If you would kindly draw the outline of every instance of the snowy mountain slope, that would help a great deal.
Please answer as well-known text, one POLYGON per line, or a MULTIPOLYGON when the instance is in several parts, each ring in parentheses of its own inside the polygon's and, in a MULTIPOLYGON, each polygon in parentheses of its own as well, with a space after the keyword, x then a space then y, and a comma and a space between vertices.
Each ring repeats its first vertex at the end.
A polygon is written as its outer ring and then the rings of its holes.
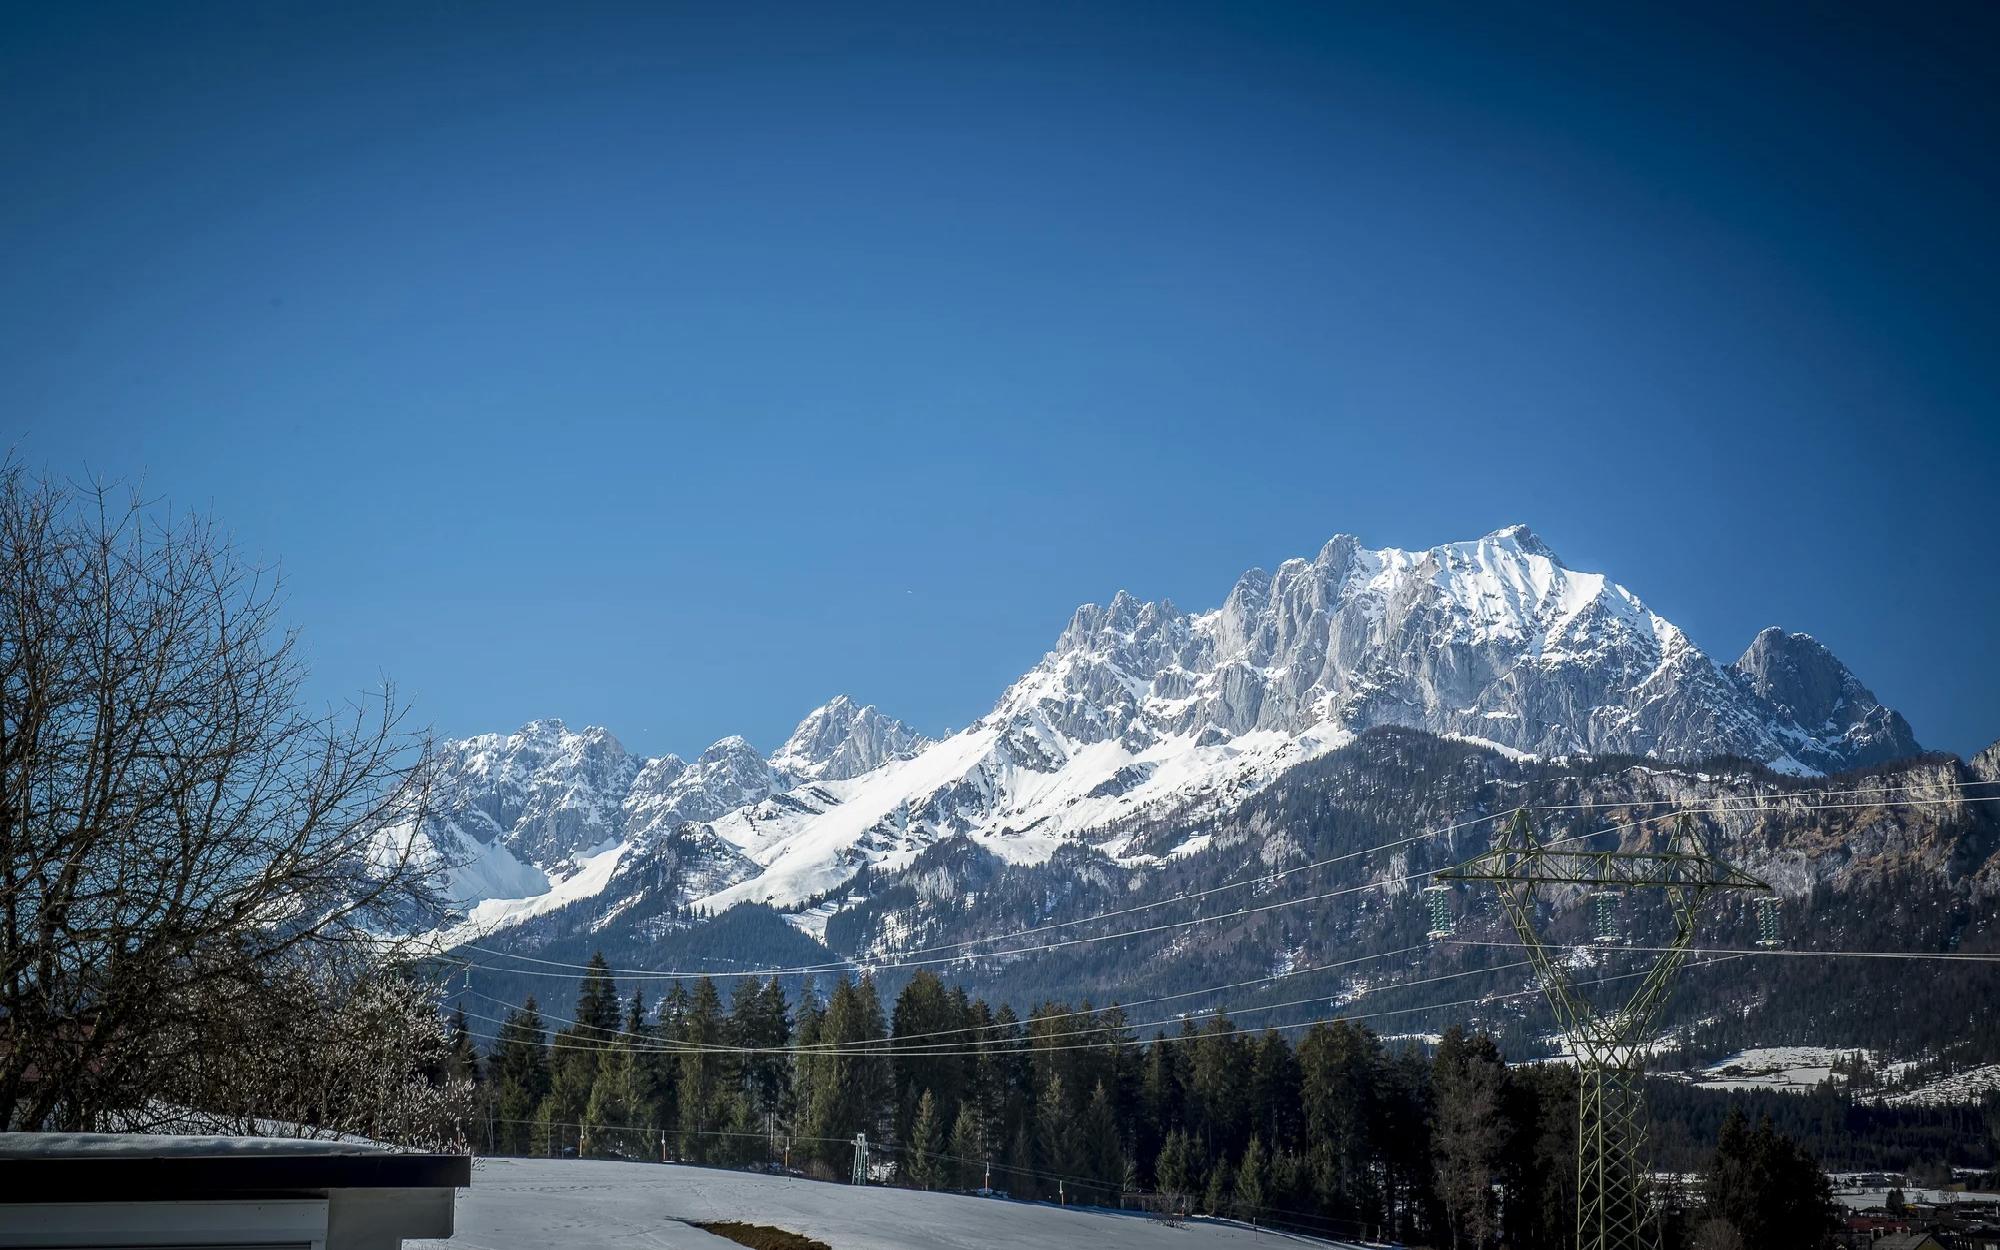
POLYGON ((522 863, 551 861, 617 834, 621 826, 620 807, 641 765, 608 731, 595 727, 572 733, 559 719, 532 721, 513 734, 489 734, 442 744, 429 824, 434 841, 449 846, 498 843, 522 863))
POLYGON ((841 695, 805 718, 775 758, 767 760, 740 736, 724 737, 689 762, 671 754, 647 761, 631 755, 603 728, 572 731, 558 719, 535 720, 512 734, 489 734, 443 743, 421 853, 443 866, 444 892, 471 925, 487 929, 537 916, 612 886, 669 882, 688 898, 714 893, 757 871, 755 864, 700 824, 817 778, 846 778, 917 752, 929 742, 899 721, 841 695))
POLYGON ((964 834, 1009 862, 1038 863, 1066 840, 1085 840, 1134 865, 1195 849, 1195 845, 1133 847, 1105 829, 1143 812, 1211 813, 1253 792, 1285 769, 1389 724, 1543 757, 1624 752, 1683 760, 1737 754, 1795 774, 1827 772, 1914 753, 1915 738, 1830 652, 1809 637, 1768 629, 1728 668, 1705 655, 1680 630, 1602 574, 1573 571, 1524 526, 1425 550, 1371 549, 1340 535, 1313 557, 1243 574, 1219 609, 1197 614, 1125 594, 1077 609, 1051 651, 971 727, 937 744, 843 697, 812 713, 769 761, 738 738, 720 741, 689 766, 672 757, 630 766, 630 785, 610 808, 595 786, 565 776, 525 784, 496 762, 484 772, 537 794, 576 795, 579 810, 567 824, 503 790, 460 806, 495 814, 490 827, 462 821, 481 840, 564 848, 562 838, 491 833, 508 811, 582 836, 605 829, 635 849, 612 878, 674 879, 681 899, 715 909, 746 900, 798 905, 839 888, 860 869, 899 869, 938 841, 964 834))

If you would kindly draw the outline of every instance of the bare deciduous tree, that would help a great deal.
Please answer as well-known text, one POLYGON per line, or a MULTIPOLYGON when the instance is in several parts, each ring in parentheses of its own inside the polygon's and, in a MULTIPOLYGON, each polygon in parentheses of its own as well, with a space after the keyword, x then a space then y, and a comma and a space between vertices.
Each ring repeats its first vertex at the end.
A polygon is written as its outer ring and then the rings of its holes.
POLYGON ((429 1148, 462 1149, 475 1095, 468 1074, 456 1070, 452 1036, 434 1004, 434 987, 354 950, 302 948, 267 970, 255 985, 236 980, 205 988, 203 1008, 178 1024, 170 1048, 180 1059, 160 1074, 149 1102, 118 1114, 116 1126, 132 1130, 319 1137, 347 1135, 429 1148))
POLYGON ((171 1074, 187 1072, 220 1027, 214 1018, 305 969, 342 966, 319 957, 338 950, 369 952, 379 967, 391 917, 436 900, 411 844, 429 782, 428 744, 398 727, 403 712, 389 689, 342 711, 311 712, 300 697, 305 670, 293 637, 279 626, 276 579, 244 561, 205 519, 160 520, 135 496, 36 478, 10 462, 0 472, 0 1121, 13 1127, 83 1129, 159 1098, 171 1074))

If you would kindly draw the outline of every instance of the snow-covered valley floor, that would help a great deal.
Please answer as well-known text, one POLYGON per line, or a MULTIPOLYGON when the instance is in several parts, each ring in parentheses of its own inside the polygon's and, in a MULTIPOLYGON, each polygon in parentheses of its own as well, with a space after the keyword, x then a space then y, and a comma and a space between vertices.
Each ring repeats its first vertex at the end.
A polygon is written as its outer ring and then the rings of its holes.
POLYGON ((691 1226, 685 1221, 738 1220, 780 1227, 825 1241, 835 1250, 1028 1250, 1086 1245, 1096 1250, 1335 1244, 1198 1220, 1178 1229, 1138 1214, 1122 1214, 882 1187, 857 1187, 713 1169, 604 1161, 480 1159, 474 1165, 472 1187, 459 1193, 454 1238, 406 1243, 427 1250, 538 1250, 549 1245, 581 1250, 728 1250, 730 1243, 691 1226))

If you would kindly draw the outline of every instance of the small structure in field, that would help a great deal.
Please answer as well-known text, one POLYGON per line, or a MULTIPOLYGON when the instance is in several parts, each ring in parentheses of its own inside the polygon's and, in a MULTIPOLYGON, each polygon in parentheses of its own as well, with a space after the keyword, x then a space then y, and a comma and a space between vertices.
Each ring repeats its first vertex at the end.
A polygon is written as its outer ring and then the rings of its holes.
POLYGON ((0 1133, 0 1250, 41 1250, 58 1247, 258 1247, 269 1250, 398 1250, 405 1238, 444 1238, 453 1234, 456 1188, 470 1184, 469 1156, 402 1153, 374 1145, 292 1139, 100 1134, 0 1133))

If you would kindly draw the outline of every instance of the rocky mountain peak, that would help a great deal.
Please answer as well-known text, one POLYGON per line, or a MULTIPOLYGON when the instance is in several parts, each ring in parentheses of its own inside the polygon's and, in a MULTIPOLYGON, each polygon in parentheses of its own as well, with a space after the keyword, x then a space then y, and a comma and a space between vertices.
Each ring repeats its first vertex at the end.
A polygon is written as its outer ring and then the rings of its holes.
POLYGON ((1773 713, 1818 738, 1843 741, 1846 766, 1868 765, 1915 754, 1920 748, 1903 716, 1885 707, 1827 647, 1811 636, 1772 627, 1762 630, 1730 669, 1773 713))
POLYGON ((438 776, 432 795, 431 836, 442 846, 499 842, 524 861, 552 861, 618 834, 620 805, 641 765, 608 730, 595 727, 572 733, 560 719, 546 718, 530 722, 511 735, 484 735, 441 745, 438 776))
POLYGON ((1970 768, 1974 775, 1984 781, 2000 783, 2000 741, 1996 741, 1973 757, 1970 763, 1970 768))
POLYGON ((909 726, 880 712, 874 705, 858 706, 844 693, 806 716, 772 758, 772 765, 794 780, 838 780, 856 776, 891 760, 908 758, 929 744, 929 740, 909 726))
POLYGON ((1512 549, 1524 555, 1540 557, 1549 561, 1560 568, 1566 568, 1561 559, 1546 542, 1526 525, 1517 523, 1493 531, 1482 538, 1479 542, 1512 549))
POLYGON ((740 761, 751 758, 761 761, 762 757, 742 735, 728 735, 714 742, 697 756, 694 767, 710 767, 730 761, 740 761))

